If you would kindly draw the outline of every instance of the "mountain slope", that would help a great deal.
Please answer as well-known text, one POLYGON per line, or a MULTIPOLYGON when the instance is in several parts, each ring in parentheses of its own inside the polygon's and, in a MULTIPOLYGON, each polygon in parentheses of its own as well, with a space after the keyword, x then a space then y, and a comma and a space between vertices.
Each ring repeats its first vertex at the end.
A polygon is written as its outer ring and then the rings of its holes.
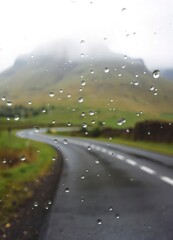
MULTIPOLYGON (((68 109, 79 109, 84 111, 88 109, 108 111, 109 117, 112 118, 116 110, 124 112, 126 111, 135 113, 142 111, 147 117, 151 116, 157 118, 167 114, 172 117, 173 112, 172 105, 173 82, 162 78, 154 79, 151 73, 147 71, 143 62, 141 59, 131 59, 119 54, 110 53, 105 56, 96 54, 92 57, 88 54, 77 57, 71 57, 67 54, 58 56, 57 54, 44 52, 44 54, 32 55, 34 54, 19 57, 16 61, 13 67, 9 69, 0 75, 0 95, 12 100, 16 104, 21 104, 26 105, 30 99, 34 106, 52 104, 56 106, 68 109), (49 92, 54 92, 55 96, 50 98, 49 92)), ((102 52, 106 52, 106 48, 102 52)))

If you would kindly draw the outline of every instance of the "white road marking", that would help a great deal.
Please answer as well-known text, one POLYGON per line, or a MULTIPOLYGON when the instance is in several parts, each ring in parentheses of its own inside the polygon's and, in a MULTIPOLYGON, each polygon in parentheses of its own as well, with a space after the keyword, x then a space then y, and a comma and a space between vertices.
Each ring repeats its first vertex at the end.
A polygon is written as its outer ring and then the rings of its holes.
POLYGON ((95 145, 93 143, 91 146, 92 149, 95 149, 95 145))
POLYGON ((124 160, 124 156, 117 154, 116 157, 120 160, 124 160))
POLYGON ((152 169, 145 166, 140 166, 140 169, 145 172, 151 174, 155 174, 155 171, 152 169))
POLYGON ((126 162, 131 165, 134 166, 138 164, 133 160, 129 159, 126 159, 126 162))
POLYGON ((101 148, 98 146, 96 146, 96 150, 99 151, 100 151, 101 148))
POLYGON ((173 179, 170 178, 166 176, 161 176, 160 179, 165 182, 171 185, 173 185, 173 179))
POLYGON ((111 156, 112 156, 113 152, 108 150, 107 154, 111 156))
MULTIPOLYGON (((137 164, 137 162, 131 159, 125 159, 125 157, 123 155, 119 154, 116 153, 111 151, 111 150, 104 148, 100 148, 102 147, 92 144, 90 146, 91 148, 96 150, 97 151, 102 151, 103 153, 107 153, 108 155, 113 156, 115 153, 115 157, 120 160, 126 160, 127 163, 133 166, 136 166, 137 164)), ((140 169, 145 172, 149 174, 154 175, 156 172, 152 169, 146 166, 142 165, 143 166, 139 166, 140 169)), ((170 178, 166 176, 160 176, 160 179, 166 183, 172 185, 173 187, 173 179, 170 178)), ((77 140, 73 140, 72 143, 82 146, 86 147, 87 146, 88 148, 88 144, 90 143, 78 141, 77 140)))
POLYGON ((105 153, 108 151, 104 148, 102 148, 102 152, 105 153))

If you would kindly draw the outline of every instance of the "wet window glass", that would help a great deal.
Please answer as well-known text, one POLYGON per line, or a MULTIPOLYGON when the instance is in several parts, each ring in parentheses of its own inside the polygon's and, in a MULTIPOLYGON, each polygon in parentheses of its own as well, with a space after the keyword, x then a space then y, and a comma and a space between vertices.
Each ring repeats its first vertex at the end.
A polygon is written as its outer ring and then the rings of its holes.
POLYGON ((122 239, 129 240, 133 239, 150 240, 160 239, 173 240, 173 234, 173 100, 173 25, 173 0, 130 0, 48 0, 7 0, 0 2, 0 176, 0 239, 12 240, 53 240, 122 239))

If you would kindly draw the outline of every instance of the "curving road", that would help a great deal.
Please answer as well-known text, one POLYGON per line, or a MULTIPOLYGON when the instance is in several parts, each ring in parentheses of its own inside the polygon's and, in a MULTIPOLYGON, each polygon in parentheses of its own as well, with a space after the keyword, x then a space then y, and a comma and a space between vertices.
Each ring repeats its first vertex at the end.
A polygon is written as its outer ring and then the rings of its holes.
POLYGON ((123 240, 173 240, 173 160, 172 158, 133 148, 126 147, 119 145, 98 142, 93 140, 74 138, 65 139, 61 137, 57 137, 47 136, 42 133, 36 133, 31 130, 24 130, 18 133, 18 136, 47 143, 55 147, 61 151, 64 157, 64 167, 61 178, 47 224, 42 231, 40 238, 42 240, 85 240, 89 239, 110 240, 118 239, 123 240))

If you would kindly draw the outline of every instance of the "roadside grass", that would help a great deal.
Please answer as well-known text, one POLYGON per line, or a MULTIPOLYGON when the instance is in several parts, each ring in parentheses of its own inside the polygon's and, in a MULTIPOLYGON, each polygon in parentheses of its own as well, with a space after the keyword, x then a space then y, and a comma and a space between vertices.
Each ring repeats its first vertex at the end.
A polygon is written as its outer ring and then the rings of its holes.
POLYGON ((0 133, 0 153, 4 153, 2 159, 0 154, 0 161, 1 162, 0 169, 0 209, 1 207, 0 216, 0 225, 2 226, 9 227, 9 221, 12 217, 17 216, 17 208, 24 203, 24 201, 31 197, 33 193, 33 186, 39 185, 41 178, 47 175, 53 163, 52 158, 56 156, 56 153, 54 149, 42 143, 38 143, 33 141, 21 139, 17 138, 14 134, 9 134, 5 131, 0 133), (14 160, 15 159, 16 163, 11 167, 9 162, 14 160), (23 156, 23 160, 21 160, 21 156, 23 156))
POLYGON ((81 131, 77 132, 78 131, 74 132, 53 132, 49 131, 47 134, 53 135, 56 136, 56 135, 70 137, 78 137, 86 139, 89 139, 107 142, 112 143, 119 144, 140 149, 147 150, 158 153, 168 155, 173 156, 173 143, 161 143, 148 141, 136 141, 122 137, 107 138, 105 137, 88 137, 83 133, 81 131))
POLYGON ((122 138, 113 138, 110 140, 107 138, 97 138, 97 140, 102 141, 110 142, 112 143, 119 144, 131 147, 139 148, 140 149, 147 150, 158 153, 173 156, 173 143, 159 143, 155 142, 137 141, 129 140, 122 138))

